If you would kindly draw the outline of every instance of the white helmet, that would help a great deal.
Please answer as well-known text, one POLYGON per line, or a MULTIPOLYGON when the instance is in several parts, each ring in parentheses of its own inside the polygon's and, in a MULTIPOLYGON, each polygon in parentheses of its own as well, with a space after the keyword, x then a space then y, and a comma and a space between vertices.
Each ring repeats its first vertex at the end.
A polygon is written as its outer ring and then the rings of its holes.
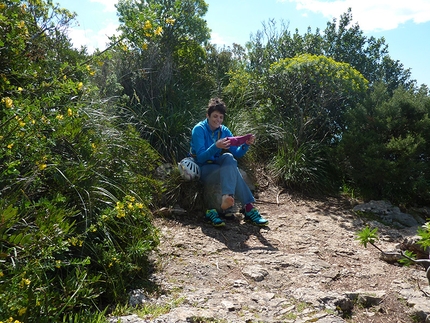
POLYGON ((179 171, 181 176, 186 180, 191 181, 189 180, 199 179, 200 177, 200 169, 198 165, 194 162, 193 158, 189 157, 185 157, 187 158, 182 159, 178 164, 179 171))

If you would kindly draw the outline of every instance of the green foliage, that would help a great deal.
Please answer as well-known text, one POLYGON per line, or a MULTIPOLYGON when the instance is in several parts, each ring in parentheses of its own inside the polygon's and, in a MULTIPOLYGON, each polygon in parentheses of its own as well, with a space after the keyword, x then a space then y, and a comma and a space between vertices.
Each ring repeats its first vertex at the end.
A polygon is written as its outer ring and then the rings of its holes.
POLYGON ((46 1, 31 1, 7 1, 0 6, 0 26, 4 32, 0 36, 0 295, 0 320, 11 318, 25 322, 71 322, 83 320, 90 322, 102 322, 102 310, 112 302, 123 302, 133 284, 148 285, 147 276, 149 269, 148 254, 158 243, 157 232, 151 222, 150 208, 158 199, 162 185, 151 177, 159 162, 159 156, 131 125, 119 121, 120 101, 98 99, 97 92, 90 82, 96 72, 96 68, 84 53, 73 50, 63 31, 74 16, 46 1))
POLYGON ((421 245, 421 247, 425 250, 430 247, 430 222, 426 222, 423 226, 418 229, 417 234, 420 238, 420 239, 417 243, 421 245))
MULTIPOLYGON (((406 266, 410 266, 414 264, 415 263, 411 260, 405 257, 403 257, 398 261, 401 265, 406 266)), ((407 249, 404 253, 406 256, 412 259, 416 259, 416 254, 415 254, 407 249)))
POLYGON ((289 121, 289 125, 293 127, 292 133, 296 139, 298 145, 311 141, 322 141, 331 142, 340 135, 345 127, 343 120, 343 115, 346 110, 353 107, 355 103, 367 88, 367 82, 362 75, 345 63, 339 63, 327 57, 310 55, 305 54, 291 59, 283 59, 273 64, 270 68, 267 79, 265 81, 266 94, 278 111, 281 118, 289 121))
POLYGON ((384 198, 394 203, 411 205, 415 204, 424 205, 430 201, 429 180, 430 171, 428 166, 429 146, 429 124, 430 100, 426 91, 418 91, 399 89, 395 91, 394 95, 390 98, 385 86, 379 84, 362 106, 350 111, 347 117, 349 125, 342 138, 340 157, 344 153, 344 161, 340 163, 347 179, 352 179, 355 186, 365 198, 379 199, 384 198))
POLYGON ((375 242, 379 240, 378 233, 378 228, 370 229, 367 225, 363 230, 359 231, 356 233, 357 237, 356 240, 366 248, 367 248, 367 244, 369 243, 374 246, 375 246, 375 242))

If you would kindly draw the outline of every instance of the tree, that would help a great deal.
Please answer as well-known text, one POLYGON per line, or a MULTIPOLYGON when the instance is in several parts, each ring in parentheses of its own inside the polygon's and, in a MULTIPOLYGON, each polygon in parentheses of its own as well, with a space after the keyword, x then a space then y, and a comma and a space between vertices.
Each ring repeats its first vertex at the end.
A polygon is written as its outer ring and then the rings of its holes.
POLYGON ((397 89, 391 98, 386 84, 381 83, 374 87, 375 91, 359 107, 348 112, 348 127, 343 135, 341 145, 344 155, 343 169, 347 182, 351 181, 352 185, 366 198, 381 199, 387 199, 394 203, 410 205, 427 205, 430 200, 429 184, 430 180, 430 170, 428 166, 430 150, 429 140, 430 122, 428 117, 430 110, 430 100, 427 89, 423 88, 419 91, 401 88, 397 89))

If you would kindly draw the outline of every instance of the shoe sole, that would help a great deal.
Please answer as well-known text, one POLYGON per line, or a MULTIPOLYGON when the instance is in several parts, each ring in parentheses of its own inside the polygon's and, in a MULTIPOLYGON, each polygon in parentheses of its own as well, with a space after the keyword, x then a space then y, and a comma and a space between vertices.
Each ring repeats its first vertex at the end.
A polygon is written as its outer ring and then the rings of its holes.
POLYGON ((214 224, 214 223, 210 221, 206 222, 208 223, 215 227, 220 227, 225 226, 225 222, 223 222, 219 224, 214 224))
POLYGON ((256 226, 261 226, 259 227, 266 226, 268 225, 268 222, 264 223, 255 223, 255 222, 251 220, 245 219, 245 222, 252 224, 256 226))

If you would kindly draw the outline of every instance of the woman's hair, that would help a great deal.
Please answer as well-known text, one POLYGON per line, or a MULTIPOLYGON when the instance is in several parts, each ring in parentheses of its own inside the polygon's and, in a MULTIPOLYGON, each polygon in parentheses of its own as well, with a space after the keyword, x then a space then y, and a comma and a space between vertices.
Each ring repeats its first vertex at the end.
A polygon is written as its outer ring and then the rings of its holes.
POLYGON ((220 98, 216 97, 215 98, 211 98, 209 101, 207 112, 208 117, 209 116, 215 111, 216 111, 224 115, 225 117, 226 111, 226 106, 225 104, 220 98))

